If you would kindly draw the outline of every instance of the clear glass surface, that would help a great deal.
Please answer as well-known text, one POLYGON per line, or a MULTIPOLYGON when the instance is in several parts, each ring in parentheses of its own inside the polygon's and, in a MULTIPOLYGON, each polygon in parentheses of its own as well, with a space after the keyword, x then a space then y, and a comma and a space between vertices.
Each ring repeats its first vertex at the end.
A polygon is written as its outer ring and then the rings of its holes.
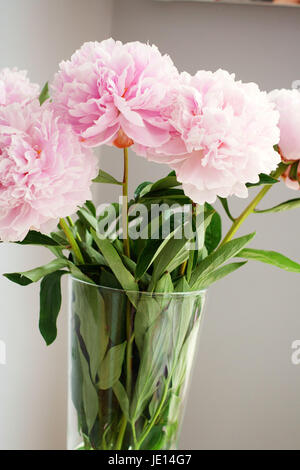
POLYGON ((176 448, 190 374, 193 361, 204 304, 205 292, 177 293, 166 294, 142 292, 131 292, 88 284, 72 278, 71 285, 69 355, 68 445, 68 449, 84 449, 113 450, 140 449, 147 450, 176 448))

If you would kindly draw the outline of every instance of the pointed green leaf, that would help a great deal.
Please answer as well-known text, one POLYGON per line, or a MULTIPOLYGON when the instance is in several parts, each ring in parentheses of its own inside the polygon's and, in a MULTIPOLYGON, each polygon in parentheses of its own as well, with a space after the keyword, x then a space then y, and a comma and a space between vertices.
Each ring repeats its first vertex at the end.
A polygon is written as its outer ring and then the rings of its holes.
POLYGON ((128 421, 129 417, 129 402, 127 394, 125 389, 120 381, 118 381, 114 384, 113 389, 114 393, 116 396, 120 405, 121 409, 128 421))
POLYGON ((300 264, 277 252, 273 251, 260 250, 247 248, 239 252, 236 256, 238 257, 255 260, 265 263, 270 264, 290 272, 296 272, 300 273, 300 264))
POLYGON ((246 186, 249 187, 253 187, 263 185, 271 185, 279 182, 279 180, 274 178, 271 176, 264 174, 260 174, 259 177, 259 181, 256 183, 247 183, 246 186))
POLYGON ((256 209, 255 212, 256 213, 263 213, 276 212, 280 212, 288 210, 293 209, 300 207, 300 198, 296 198, 284 202, 277 205, 268 209, 264 209, 260 210, 256 209))
MULTIPOLYGON (((205 245, 209 255, 218 246, 221 240, 222 236, 222 223, 220 215, 215 211, 212 217, 210 222, 207 227, 205 233, 205 245)), ((208 204, 206 204, 207 208, 210 210, 214 210, 212 206, 208 204)))
POLYGON ((161 311, 160 305, 157 300, 149 295, 149 297, 142 296, 137 306, 134 322, 135 341, 137 345, 140 352, 140 354, 143 349, 145 333, 158 317, 161 311))
POLYGON ((134 193, 134 196, 135 200, 136 200, 141 197, 145 194, 150 191, 151 188, 153 183, 146 181, 147 182, 142 182, 136 189, 134 193))
POLYGON ((2 275, 7 278, 9 280, 13 282, 22 286, 26 286, 32 283, 33 281, 29 279, 25 276, 20 273, 6 273, 2 275))
POLYGON ((113 176, 106 172, 102 170, 100 170, 97 177, 94 180, 93 178, 93 182, 97 183, 112 184, 118 185, 122 185, 122 182, 119 181, 114 178, 113 176))
POLYGON ((120 344, 109 349, 100 366, 98 374, 99 376, 99 388, 102 390, 106 390, 114 386, 119 379, 121 374, 126 346, 127 342, 125 341, 124 343, 120 344))
POLYGON ((236 221, 235 220, 235 219, 232 215, 230 211, 227 199, 225 198, 218 197, 227 215, 232 222, 236 221))
POLYGON ((88 199, 85 203, 85 205, 91 213, 92 215, 96 217, 96 208, 93 202, 89 200, 88 199))
POLYGON ((82 380, 83 378, 82 387, 82 392, 83 406, 85 414, 86 421, 88 428, 88 432, 91 431, 95 423, 98 414, 99 406, 98 395, 95 387, 91 379, 89 370, 89 366, 85 357, 82 352, 78 339, 77 340, 77 344, 80 357, 81 366, 82 372, 82 380))
POLYGON ((29 231, 25 238, 20 242, 16 242, 17 244, 24 245, 33 245, 52 246, 56 246, 59 244, 58 243, 48 236, 36 231, 29 231))
POLYGON ((40 94, 39 99, 40 105, 41 105, 50 97, 49 92, 49 90, 48 81, 44 86, 40 94))
POLYGON ((136 301, 136 296, 130 294, 130 291, 138 291, 138 285, 135 280, 131 273, 125 267, 120 256, 110 240, 104 239, 99 238, 94 230, 90 231, 99 249, 102 253, 111 269, 125 291, 129 291, 128 296, 134 304, 136 301))
POLYGON ((77 214, 79 218, 88 230, 89 230, 91 226, 94 230, 97 230, 98 222, 96 217, 88 210, 84 208, 82 208, 77 211, 77 214))
POLYGON ((235 271, 248 262, 246 261, 242 262, 230 263, 229 264, 222 266, 219 268, 205 275, 201 276, 200 277, 193 286, 193 289, 197 290, 200 289, 206 289, 213 283, 219 280, 235 271))
MULTIPOLYGON (((183 249, 190 241, 182 234, 182 239, 177 239, 172 236, 170 239, 166 239, 166 243, 164 243, 162 249, 160 248, 153 258, 154 262, 154 265, 151 283, 148 290, 153 290, 155 284, 160 277, 164 272, 170 272, 172 267, 174 267, 174 261, 177 256, 181 253, 183 249)), ((197 223, 197 231, 199 234, 201 230, 206 231, 206 228, 209 224, 215 212, 213 209, 205 211, 203 219, 201 214, 197 217, 200 219, 200 223, 197 223)), ((177 228, 173 233, 177 232, 177 228)), ((183 229, 180 226, 179 229, 183 229)), ((187 252, 188 255, 188 249, 187 252)))
POLYGON ((177 181, 177 179, 175 175, 168 175, 168 176, 159 180, 152 185, 151 192, 152 193, 156 191, 159 191, 164 190, 178 186, 182 185, 181 184, 181 183, 177 181))
POLYGON ((95 380, 99 366, 105 355, 109 341, 109 335, 104 301, 97 287, 92 286, 84 283, 79 283, 75 282, 73 287, 74 299, 74 309, 80 321, 80 333, 84 341, 85 346, 90 359, 90 370, 92 379, 95 380))
POLYGON ((61 277, 68 272, 65 271, 56 271, 44 277, 41 283, 40 290, 40 308, 39 329, 47 345, 50 345, 56 339, 57 333, 57 328, 56 324, 58 315, 61 307, 61 277))
POLYGON ((66 259, 56 259, 45 265, 25 272, 15 273, 7 273, 3 275, 12 281, 24 286, 29 284, 32 282, 37 282, 45 276, 68 266, 70 262, 66 259))
POLYGON ((194 288, 199 278, 212 272, 232 258, 244 248, 250 241, 254 237, 255 233, 250 234, 232 240, 226 243, 220 247, 215 251, 205 258, 194 271, 192 274, 190 282, 191 287, 194 288))

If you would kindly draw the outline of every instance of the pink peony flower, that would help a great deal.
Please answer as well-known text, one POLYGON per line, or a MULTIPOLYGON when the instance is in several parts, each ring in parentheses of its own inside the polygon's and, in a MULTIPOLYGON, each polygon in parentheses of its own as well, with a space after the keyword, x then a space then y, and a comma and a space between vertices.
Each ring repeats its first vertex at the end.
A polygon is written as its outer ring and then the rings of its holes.
POLYGON ((170 123, 173 129, 170 141, 160 148, 143 150, 150 160, 168 164, 176 171, 178 180, 182 182, 184 191, 193 201, 201 204, 205 202, 213 203, 217 196, 226 197, 233 195, 246 198, 248 194, 246 183, 258 183, 260 173, 269 173, 277 167, 281 157, 272 147, 279 142, 279 130, 277 126, 279 117, 273 106, 269 101, 266 93, 260 92, 258 86, 253 83, 246 84, 235 80, 235 76, 219 69, 216 73, 200 71, 193 77, 186 73, 181 74, 181 90, 176 101, 173 102, 168 111, 170 123), (184 146, 186 150, 180 155, 179 149, 184 146))
POLYGON ((156 47, 136 42, 123 44, 119 41, 109 39, 100 43, 96 42, 85 43, 79 50, 74 53, 70 61, 60 63, 60 71, 56 74, 52 87, 54 103, 67 121, 71 124, 86 146, 92 147, 102 144, 113 144, 119 147, 129 146, 134 143, 154 147, 160 146, 169 140, 170 124, 161 117, 161 109, 168 104, 169 96, 169 90, 178 79, 178 73, 169 56, 162 56, 156 47))
POLYGON ((0 240, 5 241, 17 241, 22 240, 30 229, 45 231, 50 231, 55 228, 59 218, 72 214, 78 206, 90 198, 90 188, 91 180, 96 174, 96 160, 90 150, 83 148, 69 125, 63 123, 55 113, 50 104, 40 107, 37 100, 25 106, 16 103, 11 105, 0 107, 0 240))
POLYGON ((300 94, 298 90, 289 90, 283 89, 281 90, 275 90, 269 93, 269 98, 275 105, 280 114, 279 126, 280 130, 280 139, 279 146, 284 160, 300 160, 300 94))
POLYGON ((11 69, 5 68, 0 71, 0 105, 8 105, 14 103, 26 104, 28 102, 39 97, 40 89, 39 85, 31 83, 28 78, 26 71, 19 71, 15 68, 11 69))

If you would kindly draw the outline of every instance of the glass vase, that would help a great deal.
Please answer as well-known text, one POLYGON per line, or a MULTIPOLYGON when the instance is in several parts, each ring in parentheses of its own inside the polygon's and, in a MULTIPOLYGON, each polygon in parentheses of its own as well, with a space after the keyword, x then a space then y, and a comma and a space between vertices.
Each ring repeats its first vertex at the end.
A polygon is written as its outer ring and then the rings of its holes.
POLYGON ((68 434, 68 448, 86 450, 160 450, 175 449, 183 416, 184 404, 202 316, 205 292, 171 293, 127 292, 121 290, 98 286, 72 279, 71 284, 72 295, 70 304, 68 434))

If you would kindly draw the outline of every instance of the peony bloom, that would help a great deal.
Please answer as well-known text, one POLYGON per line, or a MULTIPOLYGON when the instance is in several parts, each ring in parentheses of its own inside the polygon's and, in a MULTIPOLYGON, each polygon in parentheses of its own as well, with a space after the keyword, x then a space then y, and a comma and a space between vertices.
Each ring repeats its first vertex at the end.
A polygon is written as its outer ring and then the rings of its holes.
POLYGON ((24 107, 17 103, 7 106, 0 107, 0 240, 5 241, 17 241, 22 240, 30 229, 44 231, 49 231, 55 227, 59 218, 72 214, 78 206, 90 198, 90 188, 91 180, 96 174, 96 160, 91 151, 83 147, 69 125, 62 123, 60 118, 56 114, 49 103, 40 107, 37 100, 24 107))
POLYGON ((201 204, 205 202, 213 203, 218 195, 225 198, 231 195, 247 198, 248 192, 246 183, 258 183, 260 173, 268 174, 277 167, 281 157, 272 147, 279 142, 279 130, 277 126, 279 115, 269 101, 266 93, 261 92, 256 84, 252 83, 245 84, 235 80, 235 76, 219 69, 216 73, 200 71, 194 77, 184 72, 181 77, 181 90, 177 99, 168 110, 170 123, 173 129, 171 140, 167 144, 172 150, 169 155, 166 145, 158 149, 148 149, 145 154, 150 160, 168 164, 176 171, 178 180, 182 182, 184 191, 193 201, 201 204), (187 150, 180 155, 177 150, 184 145, 187 150))
POLYGON ((31 83, 28 78, 26 71, 19 71, 15 68, 11 69, 5 68, 0 71, 0 105, 9 105, 15 103, 25 104, 39 96, 40 90, 39 85, 31 83))
POLYGON ((155 148, 162 145, 169 140, 170 125, 161 115, 161 109, 169 103, 169 90, 178 79, 178 73, 169 56, 161 54, 156 47, 136 42, 123 44, 119 41, 109 39, 100 43, 96 42, 85 43, 80 49, 73 54, 70 61, 62 62, 52 85, 53 98, 55 105, 66 121, 71 124, 86 146, 92 147, 102 144, 113 144, 119 147, 129 146, 135 143, 155 148))
POLYGON ((283 89, 281 90, 275 90, 269 93, 269 98, 275 105, 280 114, 279 126, 280 130, 280 139, 279 146, 284 160, 300 160, 300 94, 298 90, 289 90, 283 89))

